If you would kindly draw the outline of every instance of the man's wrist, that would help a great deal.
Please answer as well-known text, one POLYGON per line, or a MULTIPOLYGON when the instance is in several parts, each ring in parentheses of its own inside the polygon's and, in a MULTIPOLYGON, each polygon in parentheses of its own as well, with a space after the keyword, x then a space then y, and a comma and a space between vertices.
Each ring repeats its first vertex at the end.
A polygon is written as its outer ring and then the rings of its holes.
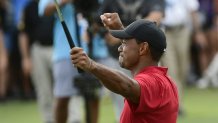
POLYGON ((90 58, 89 68, 88 69, 90 70, 87 70, 91 72, 94 71, 97 67, 96 68, 97 64, 97 63, 91 59, 90 58))

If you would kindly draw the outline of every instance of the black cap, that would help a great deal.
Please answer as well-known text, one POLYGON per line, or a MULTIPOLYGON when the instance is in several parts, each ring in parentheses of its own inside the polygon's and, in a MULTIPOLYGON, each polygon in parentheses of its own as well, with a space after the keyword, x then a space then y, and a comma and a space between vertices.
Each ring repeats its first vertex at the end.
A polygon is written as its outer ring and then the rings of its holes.
POLYGON ((110 32, 114 37, 122 39, 129 39, 134 38, 139 41, 144 42, 148 42, 149 45, 159 51, 165 51, 166 47, 166 38, 164 32, 158 27, 157 26, 155 22, 153 22, 143 19, 139 19, 141 20, 137 20, 132 23, 124 29, 122 30, 110 30, 110 32))

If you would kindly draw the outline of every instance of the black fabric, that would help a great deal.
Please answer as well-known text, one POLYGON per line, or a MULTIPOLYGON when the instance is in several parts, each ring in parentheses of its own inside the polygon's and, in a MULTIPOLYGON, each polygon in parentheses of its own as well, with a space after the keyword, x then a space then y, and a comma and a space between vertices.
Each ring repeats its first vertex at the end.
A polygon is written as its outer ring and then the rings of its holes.
POLYGON ((3 27, 5 24, 5 20, 6 16, 5 18, 6 14, 6 12, 1 6, 0 9, 0 28, 4 28, 3 29, 5 28, 3 27))
POLYGON ((136 21, 135 21, 128 26, 123 30, 110 30, 110 32, 114 37, 122 39, 129 39, 134 38, 138 40, 136 41, 147 42, 153 47, 157 50, 161 51, 165 51, 166 47, 166 38, 164 33, 160 28, 156 26, 156 23, 147 20, 141 19, 136 21))
POLYGON ((29 36, 31 42, 37 41, 40 44, 45 46, 49 46, 52 45, 53 41, 53 31, 54 17, 52 16, 46 16, 40 17, 38 14, 38 2, 36 1, 32 1, 30 2, 29 2, 24 11, 24 29, 23 29, 29 36))
POLYGON ((96 14, 97 9, 99 8, 99 4, 98 0, 76 0, 72 3, 75 5, 77 12, 82 13, 85 18, 86 16, 86 18, 90 23, 92 19, 92 16, 95 12, 96 14))
POLYGON ((75 5, 77 10, 80 12, 85 13, 89 13, 97 10, 97 9, 99 5, 98 0, 75 0, 73 4, 75 5))

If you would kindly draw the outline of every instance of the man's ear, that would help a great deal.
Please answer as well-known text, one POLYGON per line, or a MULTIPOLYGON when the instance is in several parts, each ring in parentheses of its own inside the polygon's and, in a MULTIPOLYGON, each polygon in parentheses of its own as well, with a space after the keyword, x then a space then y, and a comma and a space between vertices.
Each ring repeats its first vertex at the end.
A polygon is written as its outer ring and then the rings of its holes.
POLYGON ((149 53, 149 44, 146 42, 144 42, 140 44, 139 53, 140 55, 144 55, 149 53))

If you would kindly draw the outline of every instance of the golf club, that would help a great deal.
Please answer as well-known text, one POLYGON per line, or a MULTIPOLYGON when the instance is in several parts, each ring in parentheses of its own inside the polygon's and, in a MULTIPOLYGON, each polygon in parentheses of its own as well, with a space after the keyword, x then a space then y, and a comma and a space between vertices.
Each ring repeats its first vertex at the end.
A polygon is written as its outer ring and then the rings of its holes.
MULTIPOLYGON (((75 47, 75 45, 69 31, 67 26, 65 22, 59 7, 58 4, 57 0, 53 0, 55 1, 55 4, 58 15, 59 18, 65 33, 69 44, 71 49, 74 47, 75 47)), ((84 71, 82 69, 78 68, 77 69, 79 73, 83 73, 84 71)))

